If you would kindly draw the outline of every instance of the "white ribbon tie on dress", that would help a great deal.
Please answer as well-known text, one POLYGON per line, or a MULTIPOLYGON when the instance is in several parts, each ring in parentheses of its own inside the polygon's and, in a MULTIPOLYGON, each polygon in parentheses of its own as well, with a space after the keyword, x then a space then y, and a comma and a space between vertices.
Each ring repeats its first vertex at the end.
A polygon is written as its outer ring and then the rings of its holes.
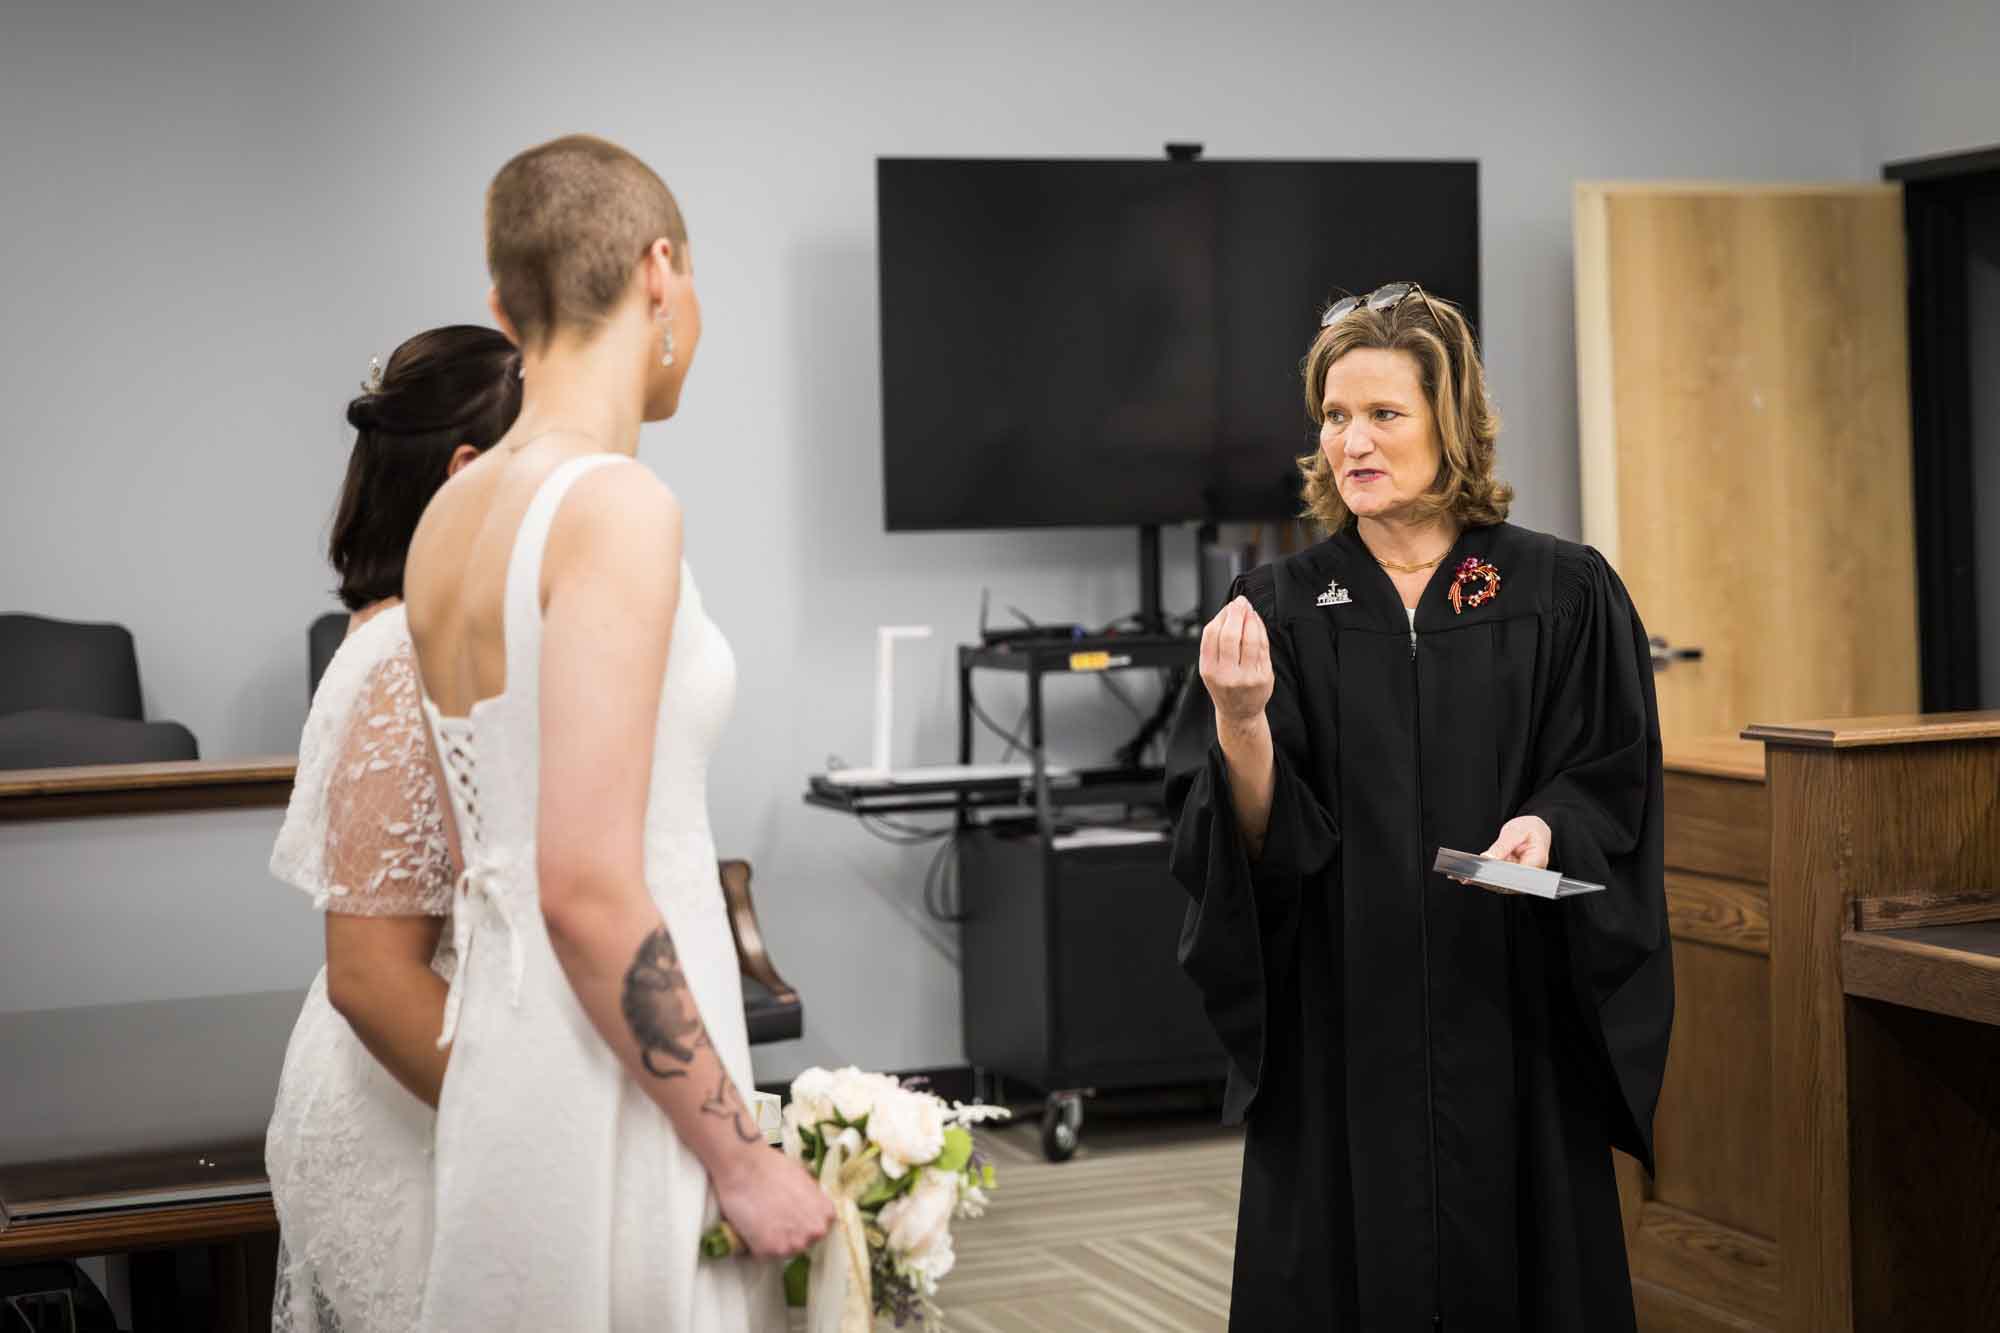
POLYGON ((466 864, 457 881, 453 915, 453 946, 457 961, 447 992, 442 1029, 436 1044, 442 1050, 453 1042, 458 1024, 476 912, 493 918, 507 937, 510 975, 510 1002, 518 1007, 525 970, 525 956, 519 931, 505 905, 504 892, 507 877, 514 865, 514 858, 504 850, 482 850, 477 857, 466 864))

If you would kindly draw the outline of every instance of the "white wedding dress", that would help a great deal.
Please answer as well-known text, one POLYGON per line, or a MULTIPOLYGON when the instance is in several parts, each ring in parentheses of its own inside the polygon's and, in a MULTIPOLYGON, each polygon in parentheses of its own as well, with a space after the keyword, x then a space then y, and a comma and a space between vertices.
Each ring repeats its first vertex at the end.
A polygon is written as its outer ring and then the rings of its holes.
MULTIPOLYGON (((276 1333, 405 1333, 415 1325, 431 1241, 433 1112, 379 1065, 328 1001, 324 968, 314 980, 289 1043, 266 1143, 266 1164, 282 1234, 272 1325, 276 1333)), ((439 789, 429 757, 406 616, 400 605, 376 614, 344 641, 321 678, 302 734, 294 789, 270 864, 277 878, 312 895, 316 907, 329 912, 372 915, 450 915, 453 877, 439 789)), ((448 941, 433 961, 435 971, 451 976, 448 941)))
MULTIPOLYGON (((638 464, 603 454, 563 463, 542 483, 515 535, 504 593, 505 687, 461 718, 444 717, 425 697, 467 867, 455 927, 460 964, 446 1016, 454 1048, 437 1118, 436 1235, 420 1325, 428 1330, 703 1333, 774 1333, 785 1328, 781 1275, 775 1263, 698 1258, 699 1236, 719 1215, 705 1169, 618 1060, 582 1010, 552 950, 538 901, 535 849, 539 763, 540 569, 550 526, 569 484, 594 466, 638 464)), ((739 976, 708 819, 705 775, 733 702, 736 667, 727 642, 707 616, 685 562, 657 719, 645 833, 645 885, 665 919, 715 1051, 745 1097, 753 1087, 739 976)))

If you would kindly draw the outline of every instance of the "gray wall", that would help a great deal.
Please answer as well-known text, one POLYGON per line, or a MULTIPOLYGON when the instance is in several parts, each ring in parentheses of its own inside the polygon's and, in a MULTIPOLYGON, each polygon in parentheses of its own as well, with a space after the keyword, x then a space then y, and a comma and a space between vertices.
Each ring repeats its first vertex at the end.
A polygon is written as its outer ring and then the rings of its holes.
POLYGON ((1858 0, 1854 7, 1855 72, 1866 169, 1872 173, 1891 161, 1992 147, 2000 142, 2000 81, 1995 78, 1996 60, 2000 60, 2000 7, 1988 0, 1858 0))
MULTIPOLYGON (((807 769, 865 753, 875 624, 932 623, 939 636, 905 656, 901 756, 946 757, 952 734, 950 644, 971 632, 980 587, 1049 619, 1110 620, 1136 602, 1132 536, 1122 532, 886 536, 881 529, 871 161, 878 154, 1152 156, 1166 139, 1200 139, 1215 156, 1471 156, 1482 160, 1485 334, 1520 520, 1569 534, 1578 530, 1569 191, 1580 177, 1853 178, 1870 174, 1850 14, 1811 0, 1595 5, 1578 0, 1391 6, 1320 0, 1183 13, 1126 0, 1096 5, 782 7, 631 5, 581 20, 559 8, 10 4, 0 47, 1 290, 0 377, 10 415, 0 516, 0 607, 122 620, 137 632, 150 707, 193 727, 210 756, 292 750, 304 705, 304 626, 327 602, 320 544, 347 443, 339 413, 369 359, 423 325, 481 318, 480 189, 509 152, 560 132, 586 128, 623 141, 661 168, 689 212, 708 329, 680 419, 648 430, 643 454, 687 503, 690 560, 742 663, 742 699, 715 775, 715 822, 725 850, 753 857, 774 954, 806 995, 812 1035, 759 1061, 766 1078, 827 1058, 900 1068, 959 1060, 953 940, 918 905, 926 852, 893 849, 797 799, 807 769)), ((1059 757, 1101 757, 1125 730, 1081 682, 1058 698, 1059 757)), ((220 842, 207 873, 233 883, 263 872, 220 842)), ((1011 719, 1020 697, 994 685, 992 711, 1011 719)), ((217 951, 258 948, 249 930, 217 951)), ((1169 591, 1191 603, 1191 572, 1169 591)))

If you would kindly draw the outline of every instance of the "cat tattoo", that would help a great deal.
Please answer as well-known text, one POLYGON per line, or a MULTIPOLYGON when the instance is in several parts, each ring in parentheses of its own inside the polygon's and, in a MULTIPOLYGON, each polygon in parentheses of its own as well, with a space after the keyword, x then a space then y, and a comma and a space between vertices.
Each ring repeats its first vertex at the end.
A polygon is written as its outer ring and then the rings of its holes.
POLYGON ((688 1066, 706 1040, 703 1022, 696 1008, 668 929, 663 925, 645 939, 626 974, 621 1004, 623 1015, 639 1047, 641 1062, 649 1073, 663 1079, 686 1077, 688 1066))

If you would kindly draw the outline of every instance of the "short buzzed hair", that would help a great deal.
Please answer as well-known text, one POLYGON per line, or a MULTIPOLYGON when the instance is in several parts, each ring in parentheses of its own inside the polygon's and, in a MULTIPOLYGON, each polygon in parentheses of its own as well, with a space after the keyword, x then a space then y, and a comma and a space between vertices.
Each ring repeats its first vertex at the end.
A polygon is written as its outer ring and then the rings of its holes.
POLYGON ((664 237, 672 246, 674 268, 685 271, 687 244, 685 224, 674 196, 657 174, 631 152, 595 136, 569 135, 527 150, 512 158, 496 175, 487 192, 485 226, 488 267, 501 306, 525 348, 540 348, 562 329, 595 330, 624 293, 637 263, 654 241, 664 237))

